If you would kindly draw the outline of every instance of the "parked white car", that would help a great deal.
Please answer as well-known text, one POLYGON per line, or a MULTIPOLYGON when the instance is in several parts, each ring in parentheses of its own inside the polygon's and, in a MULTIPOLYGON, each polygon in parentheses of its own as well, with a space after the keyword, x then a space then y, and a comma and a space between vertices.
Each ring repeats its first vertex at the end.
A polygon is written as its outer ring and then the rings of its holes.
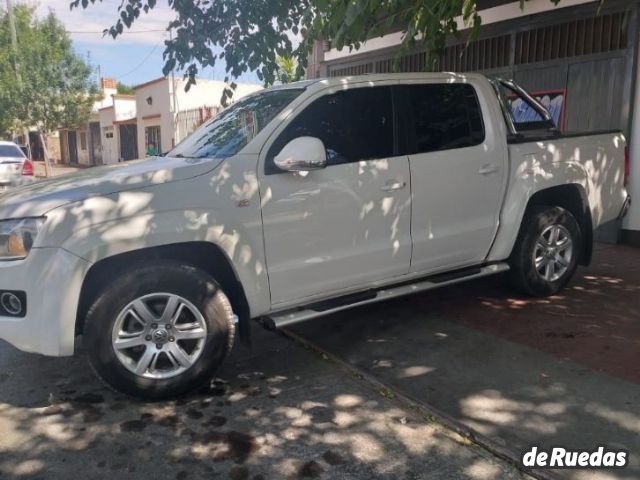
POLYGON ((34 171, 32 162, 28 159, 18 145, 12 142, 4 141, 0 141, 0 190, 15 186, 31 183, 34 179, 34 171))
POLYGON ((122 392, 153 399, 181 394, 207 381, 229 352, 237 332, 246 339, 252 318, 276 328, 347 308, 507 271, 519 289, 535 296, 554 294, 567 284, 579 263, 590 263, 593 229, 622 215, 629 200, 625 188, 625 139, 619 131, 585 135, 560 135, 547 111, 515 84, 480 75, 435 74, 394 74, 309 81, 276 87, 244 98, 207 123, 162 158, 90 169, 0 195, 0 304, 0 336, 22 350, 56 356, 73 355, 77 336, 82 334, 91 365, 106 382, 122 392), (514 123, 509 104, 519 98, 532 110, 526 121, 514 123))

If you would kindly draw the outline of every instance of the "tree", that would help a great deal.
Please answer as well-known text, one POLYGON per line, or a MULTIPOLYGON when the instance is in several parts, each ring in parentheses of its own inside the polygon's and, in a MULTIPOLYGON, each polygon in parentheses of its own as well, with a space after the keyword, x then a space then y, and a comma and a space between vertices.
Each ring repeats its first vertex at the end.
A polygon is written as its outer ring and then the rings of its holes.
MULTIPOLYGON (((8 135, 13 130, 15 119, 13 116, 13 100, 12 93, 13 89, 9 87, 13 83, 15 83, 15 75, 9 75, 11 69, 5 68, 9 66, 7 55, 8 49, 4 48, 0 48, 0 139, 8 135)), ((0 44, 2 44, 2 40, 0 40, 0 44)))
POLYGON ((8 12, 0 9, 0 138, 6 136, 13 131, 16 123, 16 119, 14 115, 15 91, 17 87, 16 82, 17 82, 16 73, 14 69, 15 61, 11 45, 11 35, 9 27, 9 19, 8 12))
POLYGON ((297 75, 297 67, 298 63, 294 57, 290 56, 276 56, 276 62, 277 66, 276 75, 277 80, 284 84, 294 81, 298 80, 299 78, 297 75))
POLYGON ((72 49, 71 41, 64 27, 51 12, 43 19, 35 18, 33 8, 22 5, 15 7, 15 14, 18 45, 17 63, 11 47, 8 29, 8 21, 6 12, 0 12, 0 104, 4 107, 0 112, 0 126, 6 133, 14 128, 35 128, 42 132, 48 132, 61 127, 74 126, 86 122, 96 99, 97 89, 92 79, 92 69, 85 61, 77 56, 72 49), (19 72, 14 71, 16 64, 19 72))
MULTIPOLYGON (((476 6, 477 0, 217 0, 176 1, 170 0, 169 5, 178 17, 167 25, 174 35, 165 44, 163 74, 167 74, 177 67, 192 83, 200 67, 212 66, 224 59, 227 76, 238 77, 248 71, 256 71, 259 78, 269 85, 276 79, 278 70, 277 57, 292 55, 298 60, 297 75, 302 77, 309 52, 315 40, 330 39, 336 48, 347 47, 357 49, 369 38, 382 35, 392 30, 404 32, 401 51, 405 51, 419 42, 425 45, 431 54, 431 68, 438 52, 442 50, 447 36, 457 33, 456 17, 461 15, 473 36, 477 35, 481 22, 476 6), (294 49, 292 37, 299 41, 294 49)), ((122 0, 118 9, 118 19, 104 32, 115 38, 133 25, 140 15, 149 14, 156 5, 156 0, 122 0)), ((70 6, 86 8, 97 0, 73 0, 70 6)), ((560 0, 549 0, 555 4, 560 0)))
POLYGON ((134 93, 134 87, 125 84, 120 82, 117 82, 117 93, 119 94, 123 94, 130 95, 134 93))

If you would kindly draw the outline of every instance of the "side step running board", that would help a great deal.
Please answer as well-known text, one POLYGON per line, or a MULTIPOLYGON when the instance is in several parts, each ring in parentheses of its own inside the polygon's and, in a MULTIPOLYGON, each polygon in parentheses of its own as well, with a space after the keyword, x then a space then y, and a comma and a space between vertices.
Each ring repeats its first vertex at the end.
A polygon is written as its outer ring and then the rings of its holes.
POLYGON ((317 302, 306 306, 275 313, 261 319, 265 327, 272 329, 282 328, 293 324, 355 307, 406 295, 430 290, 462 282, 495 274, 509 270, 508 263, 496 263, 491 265, 432 276, 410 283, 404 283, 399 285, 380 288, 321 302, 317 302))

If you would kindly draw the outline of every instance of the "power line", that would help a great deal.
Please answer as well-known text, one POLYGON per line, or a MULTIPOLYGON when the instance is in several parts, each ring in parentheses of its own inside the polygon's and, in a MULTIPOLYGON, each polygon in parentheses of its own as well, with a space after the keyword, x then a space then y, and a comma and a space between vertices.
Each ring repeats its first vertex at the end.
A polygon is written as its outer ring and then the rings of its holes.
POLYGON ((153 48, 143 60, 134 68, 128 72, 124 74, 117 77, 119 79, 121 79, 137 71, 151 56, 155 51, 160 44, 156 44, 153 48))
MULTIPOLYGON (((124 31, 118 35, 129 34, 141 34, 153 32, 167 32, 167 29, 150 29, 148 30, 125 31, 124 31)), ((72 34, 104 34, 106 30, 94 31, 71 31, 67 30, 67 33, 72 34)), ((108 35, 108 28, 106 32, 108 35)))

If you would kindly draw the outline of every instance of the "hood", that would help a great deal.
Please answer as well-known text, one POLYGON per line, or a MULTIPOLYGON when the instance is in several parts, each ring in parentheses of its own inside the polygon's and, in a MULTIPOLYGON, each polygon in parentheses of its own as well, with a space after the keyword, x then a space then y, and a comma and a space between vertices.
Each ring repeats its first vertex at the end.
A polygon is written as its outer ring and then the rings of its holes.
POLYGON ((88 168, 79 171, 12 189, 0 194, 0 219, 16 218, 43 215, 49 211, 65 204, 80 201, 92 196, 98 196, 146 187, 195 177, 212 170, 221 163, 221 159, 189 159, 162 157, 153 158, 99 167, 88 168))

